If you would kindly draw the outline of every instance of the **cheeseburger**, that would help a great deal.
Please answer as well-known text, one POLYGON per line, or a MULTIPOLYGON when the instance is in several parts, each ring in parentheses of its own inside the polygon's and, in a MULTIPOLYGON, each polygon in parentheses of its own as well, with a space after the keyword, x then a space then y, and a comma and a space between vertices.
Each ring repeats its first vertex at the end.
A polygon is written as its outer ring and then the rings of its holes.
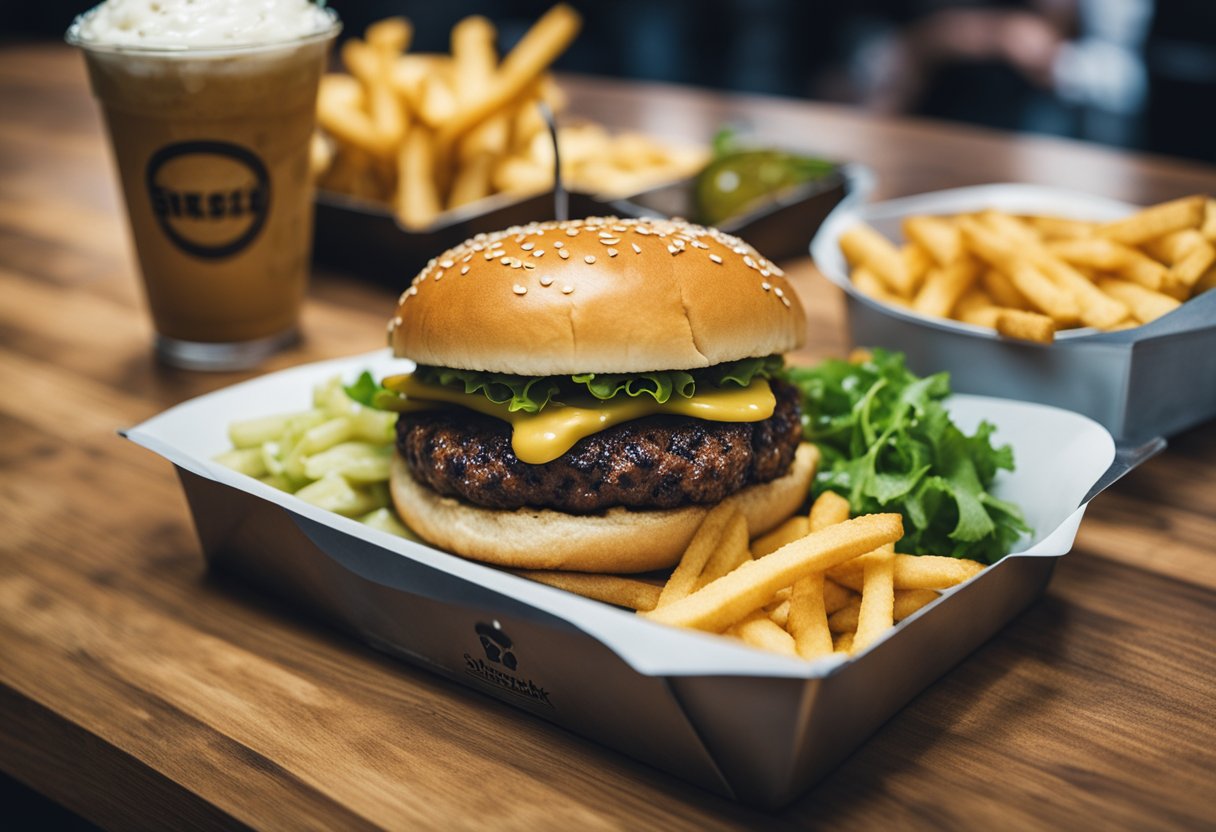
POLYGON ((815 459, 813 448, 801 445, 800 405, 797 390, 781 381, 782 353, 803 343, 805 315, 782 271, 736 237, 681 221, 590 218, 572 221, 537 223, 474 238, 431 261, 402 295, 388 331, 394 354, 417 363, 413 372, 387 378, 377 402, 400 412, 391 482, 392 499, 405 522, 426 540, 460 555, 505 566, 635 573, 676 563, 709 507, 731 498, 746 515, 752 535, 769 530, 796 510, 807 494, 815 459))

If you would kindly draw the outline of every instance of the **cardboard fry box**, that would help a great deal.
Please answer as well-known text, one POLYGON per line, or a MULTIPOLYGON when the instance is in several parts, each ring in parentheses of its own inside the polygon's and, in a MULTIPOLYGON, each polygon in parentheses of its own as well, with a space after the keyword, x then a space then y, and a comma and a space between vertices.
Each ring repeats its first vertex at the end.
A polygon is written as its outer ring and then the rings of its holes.
POLYGON ((1018 470, 997 480, 996 495, 1020 503, 1036 532, 1021 550, 901 622, 885 638, 851 661, 834 655, 811 663, 754 650, 728 638, 673 628, 373 529, 319 508, 210 461, 229 446, 225 429, 230 422, 309 406, 312 387, 338 374, 351 381, 365 368, 380 376, 406 368, 383 352, 285 370, 188 401, 126 432, 126 437, 176 465, 209 563, 286 597, 383 651, 486 693, 727 797, 773 810, 789 802, 827 773, 902 706, 997 631, 1044 592, 1056 560, 1071 548, 1088 493, 1115 458, 1114 442, 1102 427, 1080 415, 1040 405, 959 394, 947 402, 956 421, 970 433, 983 418, 998 426, 994 441, 1013 444, 1018 470))
POLYGON ((1055 344, 1045 345, 1002 338, 990 329, 916 313, 878 302, 854 288, 838 240, 843 231, 863 220, 891 239, 902 243, 901 220, 913 214, 949 215, 993 208, 1012 214, 1045 215, 1105 221, 1131 214, 1137 206, 1077 192, 1023 184, 996 184, 943 191, 862 206, 844 204, 824 222, 810 246, 818 270, 846 292, 851 341, 861 346, 881 346, 906 352, 909 367, 920 374, 945 370, 951 373, 952 390, 1052 404, 1087 415, 1107 427, 1118 441, 1139 442, 1157 436, 1169 436, 1216 416, 1216 291, 1205 292, 1148 325, 1109 333, 1087 328, 1058 332, 1055 344))

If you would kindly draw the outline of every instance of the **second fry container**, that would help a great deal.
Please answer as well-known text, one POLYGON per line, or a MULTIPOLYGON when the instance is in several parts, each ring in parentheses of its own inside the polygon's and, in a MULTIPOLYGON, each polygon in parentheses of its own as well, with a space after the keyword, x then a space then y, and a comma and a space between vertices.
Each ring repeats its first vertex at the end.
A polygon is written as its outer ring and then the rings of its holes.
POLYGON ((876 301, 854 288, 838 240, 843 231, 862 220, 892 240, 902 242, 901 219, 912 214, 954 214, 992 208, 1015 214, 1044 214, 1105 221, 1130 214, 1135 206, 1082 193, 1023 184, 998 184, 943 191, 863 206, 844 204, 825 221, 811 244, 811 253, 820 272, 846 292, 850 334, 854 344, 905 351, 910 368, 921 374, 948 370, 954 390, 1050 404, 1084 414, 1105 425, 1119 442, 1140 442, 1155 436, 1169 436, 1216 416, 1216 291, 1208 291, 1148 325, 1108 334, 1089 329, 1061 332, 1054 344, 1044 345, 1002 338, 991 330, 959 322, 925 316, 876 301))

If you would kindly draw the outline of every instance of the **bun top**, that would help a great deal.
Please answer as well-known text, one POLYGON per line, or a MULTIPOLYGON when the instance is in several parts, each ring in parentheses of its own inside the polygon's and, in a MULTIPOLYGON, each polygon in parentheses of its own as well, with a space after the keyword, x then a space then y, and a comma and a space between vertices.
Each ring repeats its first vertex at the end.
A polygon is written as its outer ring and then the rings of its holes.
POLYGON ((431 260, 401 296, 387 333, 395 355, 429 365, 523 375, 551 375, 691 369, 739 359, 785 352, 804 343, 805 314, 783 271, 736 237, 680 220, 594 218, 537 223, 479 235, 431 260))

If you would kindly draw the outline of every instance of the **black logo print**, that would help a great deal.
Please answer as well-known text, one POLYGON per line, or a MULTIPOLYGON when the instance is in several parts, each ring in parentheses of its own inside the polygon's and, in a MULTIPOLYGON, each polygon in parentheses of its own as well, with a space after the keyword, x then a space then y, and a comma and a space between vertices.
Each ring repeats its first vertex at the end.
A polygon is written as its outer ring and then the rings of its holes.
POLYGON ((487 660, 494 663, 500 663, 510 670, 516 670, 518 663, 516 657, 511 649, 513 645, 509 636, 498 627, 478 622, 475 626, 475 630, 478 635, 487 660))
POLYGON ((161 228, 172 243, 183 252, 204 259, 217 259, 234 255, 249 245, 258 235, 265 223, 270 206, 271 188, 268 172, 261 159, 246 147, 222 141, 191 141, 167 145, 153 154, 148 163, 145 178, 153 211, 161 228), (197 163, 208 156, 206 166, 197 163))

